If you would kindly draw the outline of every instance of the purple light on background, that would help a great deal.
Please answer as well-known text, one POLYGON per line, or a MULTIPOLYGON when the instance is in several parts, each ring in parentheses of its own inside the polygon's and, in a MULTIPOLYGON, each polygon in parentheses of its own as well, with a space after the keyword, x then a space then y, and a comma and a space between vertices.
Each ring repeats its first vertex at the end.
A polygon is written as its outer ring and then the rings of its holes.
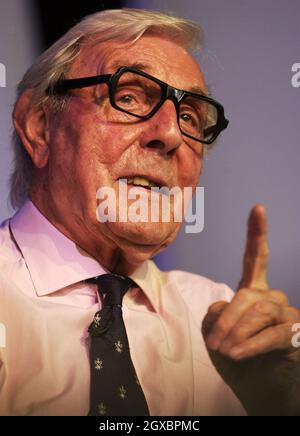
POLYGON ((240 278, 246 233, 246 222, 250 208, 257 202, 266 203, 269 223, 270 261, 270 285, 287 291, 293 303, 300 307, 300 294, 297 289, 300 278, 299 260, 300 256, 300 205, 299 196, 300 174, 300 137, 299 124, 300 88, 292 88, 292 64, 300 62, 299 42, 300 38, 300 2, 296 0, 283 1, 279 0, 251 0, 246 1, 234 0, 212 0, 154 1, 126 2, 130 6, 150 8, 169 12, 197 21, 204 28, 205 41, 204 54, 199 58, 214 96, 223 103, 230 122, 228 130, 223 133, 219 143, 204 164, 204 171, 199 185, 205 187, 205 229, 200 235, 185 235, 182 231, 177 241, 159 256, 159 263, 164 269, 177 268, 202 274, 218 281, 224 281, 234 289, 240 278))
MULTIPOLYGON (((200 235, 186 235, 182 232, 177 240, 158 260, 163 268, 177 268, 201 274, 218 281, 224 281, 234 289, 240 277, 246 230, 246 222, 249 211, 253 204, 261 201, 267 205, 269 221, 270 259, 270 285, 287 291, 293 304, 300 306, 300 294, 297 290, 300 279, 300 269, 298 265, 300 256, 300 204, 299 199, 300 171, 300 145, 299 116, 300 88, 293 88, 291 84, 293 64, 300 62, 299 42, 300 38, 300 0, 250 0, 228 0, 224 3, 220 0, 150 1, 127 1, 128 6, 170 11, 180 16, 193 19, 202 25, 205 35, 205 53, 199 58, 215 97, 223 103, 230 122, 229 128, 222 136, 219 143, 204 164, 204 171, 199 185, 205 187, 205 229, 200 235)), ((23 2, 11 0, 1 12, 0 21, 0 62, 7 66, 6 88, 0 88, 0 219, 8 216, 7 200, 8 194, 7 184, 11 166, 10 136, 11 130, 11 111, 14 99, 16 85, 36 55, 36 43, 39 39, 37 31, 38 25, 23 2)))

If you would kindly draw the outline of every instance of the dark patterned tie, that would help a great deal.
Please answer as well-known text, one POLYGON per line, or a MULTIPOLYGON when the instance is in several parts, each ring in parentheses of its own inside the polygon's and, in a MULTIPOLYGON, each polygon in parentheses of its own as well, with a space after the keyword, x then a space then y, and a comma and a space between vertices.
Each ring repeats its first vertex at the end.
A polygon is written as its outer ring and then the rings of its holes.
POLYGON ((102 309, 96 313, 93 321, 89 328, 91 343, 90 353, 91 365, 91 406, 89 415, 94 416, 148 416, 149 412, 145 398, 137 377, 130 355, 128 340, 122 314, 122 298, 130 287, 137 287, 135 283, 127 277, 115 274, 105 274, 86 281, 98 284, 98 291, 103 297, 102 309))

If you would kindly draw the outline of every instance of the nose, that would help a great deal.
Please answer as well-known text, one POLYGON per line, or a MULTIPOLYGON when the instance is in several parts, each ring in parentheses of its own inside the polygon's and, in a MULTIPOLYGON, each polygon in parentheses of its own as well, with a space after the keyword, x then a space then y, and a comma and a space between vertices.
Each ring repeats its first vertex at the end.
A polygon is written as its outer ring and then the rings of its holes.
POLYGON ((179 128, 177 112, 173 101, 168 99, 163 104, 154 116, 143 123, 143 134, 141 140, 141 146, 158 150, 160 153, 169 157, 175 153, 183 141, 181 132, 179 128))

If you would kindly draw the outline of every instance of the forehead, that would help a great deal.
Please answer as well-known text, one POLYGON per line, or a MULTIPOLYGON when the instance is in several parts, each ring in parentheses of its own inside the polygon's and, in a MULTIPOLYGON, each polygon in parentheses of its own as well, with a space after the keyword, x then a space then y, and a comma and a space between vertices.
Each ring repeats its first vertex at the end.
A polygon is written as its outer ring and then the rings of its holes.
POLYGON ((197 89, 205 91, 206 88, 204 76, 199 65, 193 57, 187 50, 171 40, 157 36, 144 36, 134 43, 129 45, 114 41, 107 43, 103 43, 92 46, 85 46, 82 52, 71 69, 71 77, 84 77, 102 74, 110 74, 115 72, 119 67, 124 66, 141 65, 140 69, 145 71, 177 88, 186 89, 197 89))

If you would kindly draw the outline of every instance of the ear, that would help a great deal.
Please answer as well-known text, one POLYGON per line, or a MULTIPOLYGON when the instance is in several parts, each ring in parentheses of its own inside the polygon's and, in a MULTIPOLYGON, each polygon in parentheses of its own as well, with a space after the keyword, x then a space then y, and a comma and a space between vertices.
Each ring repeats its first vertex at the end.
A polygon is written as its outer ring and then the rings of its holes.
POLYGON ((23 92, 17 101, 13 113, 13 124, 23 144, 31 158, 35 166, 39 168, 42 168, 46 166, 48 162, 49 152, 49 140, 50 136, 49 131, 49 115, 46 110, 46 109, 32 105, 33 89, 29 89, 23 92))

